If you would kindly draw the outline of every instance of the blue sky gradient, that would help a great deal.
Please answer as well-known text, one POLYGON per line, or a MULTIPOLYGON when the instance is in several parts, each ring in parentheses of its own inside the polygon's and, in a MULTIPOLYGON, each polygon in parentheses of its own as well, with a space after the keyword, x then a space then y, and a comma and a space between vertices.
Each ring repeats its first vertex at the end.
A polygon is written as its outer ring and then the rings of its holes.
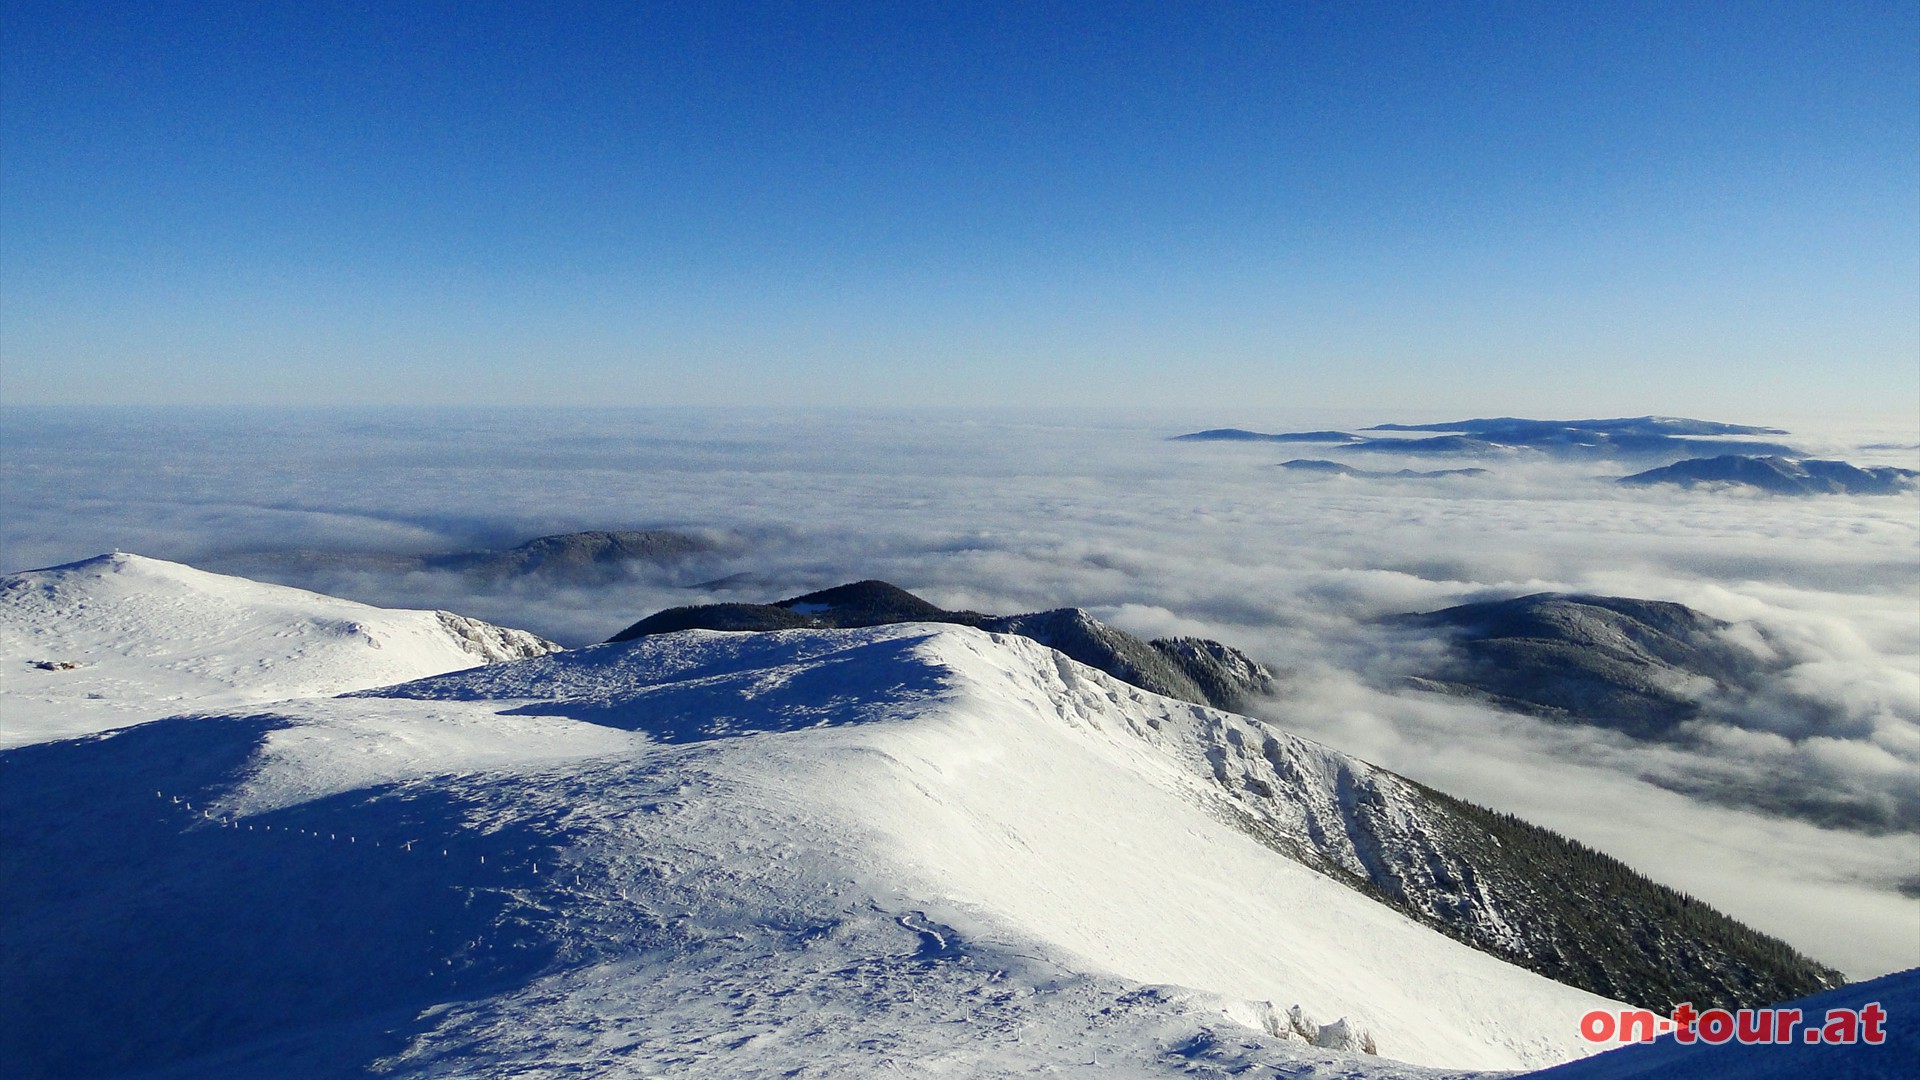
POLYGON ((1274 4, 109 4, 12 2, 0 31, 0 397, 10 403, 1263 405, 1538 414, 1688 412, 1760 421, 1779 411, 1920 412, 1920 6, 1912 3, 1274 4))

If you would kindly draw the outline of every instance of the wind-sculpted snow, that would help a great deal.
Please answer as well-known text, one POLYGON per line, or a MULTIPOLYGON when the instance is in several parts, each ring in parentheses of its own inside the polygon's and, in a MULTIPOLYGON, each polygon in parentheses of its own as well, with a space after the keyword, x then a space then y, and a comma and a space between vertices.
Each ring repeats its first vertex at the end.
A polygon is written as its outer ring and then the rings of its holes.
MULTIPOLYGON (((1393 1008, 1371 999, 1407 992, 1365 958, 1367 937, 1410 925, 1362 894, 1258 846, 1228 814, 1203 757, 1188 761, 1181 732, 1226 715, 1142 692, 1018 636, 947 626, 905 624, 861 630, 731 634, 690 630, 425 680, 356 697, 404 697, 426 702, 491 701, 502 716, 556 715, 633 730, 709 762, 772 754, 784 783, 826 799, 857 833, 874 834, 923 883, 917 894, 962 897, 972 909, 944 918, 963 937, 981 921, 1045 941, 1069 966, 1221 990, 1235 997, 1291 981, 1260 972, 1271 963, 1302 985, 1327 981, 1344 989, 1293 1002, 1318 1015, 1344 1013, 1394 1054, 1393 1008), (1219 859, 1240 868, 1214 885, 1165 887, 1162 875, 1186 882, 1195 871, 1177 869, 1198 854, 1219 873, 1219 859), (1234 927, 1248 916, 1294 929, 1249 952, 1234 927), (1325 925, 1272 909, 1303 889, 1316 898, 1306 908, 1344 913, 1325 925)), ((1473 972, 1488 961, 1463 952, 1437 964, 1487 993, 1502 994, 1473 972)), ((947 951, 954 936, 918 931, 921 950, 947 951)), ((1287 1028, 1253 1011, 1252 1027, 1287 1028)))
POLYGON ((943 676, 914 659, 915 640, 894 638, 870 639, 801 631, 745 636, 704 630, 571 651, 525 663, 502 665, 364 692, 356 696, 468 701, 524 700, 509 715, 558 716, 644 733, 657 741, 675 743, 877 720, 908 713, 943 690, 943 676))
POLYGON ((538 843, 518 827, 483 836, 458 824, 468 809, 457 790, 437 785, 384 785, 299 801, 240 819, 214 812, 221 794, 240 782, 272 734, 292 726, 284 717, 166 719, 107 735, 0 752, 0 1046, 8 1075, 22 1077, 113 1076, 223 1053, 257 1040, 280 1040, 236 1062, 203 1061, 183 1075, 342 1076, 393 1044, 385 1029, 435 1001, 466 996, 531 974, 551 964, 554 942, 536 931, 518 894, 538 843), (493 856, 491 872, 477 863, 482 851, 493 856))

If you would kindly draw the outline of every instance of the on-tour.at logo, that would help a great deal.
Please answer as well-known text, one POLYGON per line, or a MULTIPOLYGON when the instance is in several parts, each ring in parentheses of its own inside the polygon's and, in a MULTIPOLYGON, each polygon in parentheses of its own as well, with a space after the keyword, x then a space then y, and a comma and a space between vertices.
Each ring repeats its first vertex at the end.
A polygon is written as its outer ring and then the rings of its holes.
POLYGON ((1857 1009, 1840 1007, 1827 1009, 1823 1021, 1815 1023, 1798 1008, 1741 1009, 1734 1011, 1717 1008, 1697 1012, 1689 1002, 1676 1006, 1670 1019, 1646 1010, 1591 1010, 1581 1018, 1580 1035, 1590 1043, 1647 1042, 1671 1033, 1677 1043, 1764 1045, 1793 1043, 1850 1045, 1854 1044, 1883 1045, 1887 1014, 1879 1002, 1870 1002, 1857 1009))

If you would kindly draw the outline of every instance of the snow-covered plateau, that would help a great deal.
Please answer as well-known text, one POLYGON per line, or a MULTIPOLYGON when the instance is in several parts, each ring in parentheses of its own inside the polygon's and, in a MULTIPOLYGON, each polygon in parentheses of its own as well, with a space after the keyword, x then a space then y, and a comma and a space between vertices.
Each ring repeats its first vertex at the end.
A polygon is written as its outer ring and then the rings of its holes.
MULTIPOLYGON (((695 630, 557 653, 540 638, 436 612, 390 611, 125 554, 0 579, 0 926, 0 1053, 11 1076, 298 1077, 1250 1076, 1425 1077, 1552 1066, 1592 1052, 1578 1028, 1587 1010, 1625 1006, 1520 969, 1414 921, 1329 872, 1345 849, 1325 832, 1376 769, 1257 721, 1150 694, 1020 637, 937 623, 742 634, 695 630), (1233 746, 1296 779, 1301 797, 1250 802, 1229 794, 1233 746), (1291 830, 1305 861, 1276 853, 1291 830)), ((1891 1045, 1802 1060, 1827 1076, 1893 1061, 1891 1045)))

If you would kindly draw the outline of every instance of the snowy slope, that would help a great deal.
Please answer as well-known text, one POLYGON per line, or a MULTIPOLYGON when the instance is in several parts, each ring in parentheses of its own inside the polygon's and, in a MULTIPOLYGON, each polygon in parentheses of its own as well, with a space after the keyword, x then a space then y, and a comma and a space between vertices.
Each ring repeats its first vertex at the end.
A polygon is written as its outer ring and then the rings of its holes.
MULTIPOLYGON (((1606 1000, 1538 977, 1438 934, 1336 879, 1365 845, 1357 804, 1412 836, 1428 824, 1388 774, 1250 719, 1146 693, 1024 638, 939 623, 753 634, 693 631, 476 667, 434 612, 388 612, 125 555, 7 579, 4 640, 12 661, 78 658, 67 695, 5 683, 9 736, 19 700, 33 700, 39 726, 0 754, 0 1057, 22 1076, 812 1076, 1196 1075, 1427 1077, 1441 1070, 1536 1068, 1587 1054, 1576 1021, 1606 1000), (438 667, 465 669, 341 697, 308 696, 438 667), (132 722, 138 725, 67 740, 50 733, 132 722)), ((544 647, 504 631, 495 651, 544 647)))
POLYGON ((13 746, 110 728, 180 712, 213 709, 376 686, 500 660, 539 655, 558 648, 533 635, 442 612, 390 610, 117 552, 59 567, 4 576, 0 585, 0 746, 13 746))
POLYGON ((1536 1067, 1580 1055, 1576 1018, 1603 1000, 1523 972, 1442 936, 1260 845, 1222 817, 1179 745, 1222 714, 1144 693, 1027 641, 953 626, 746 635, 691 632, 474 669, 367 696, 283 704, 254 716, 182 718, 1 755, 0 811, 5 869, 0 1035, 27 1062, 83 1050, 96 1075, 177 1062, 181 1075, 336 1075, 371 1060, 393 1075, 988 1075, 1101 1062, 1119 1075, 1176 1075, 1198 1066, 1419 1076, 1384 1059, 1341 1050, 1369 1037, 1388 1058, 1454 1068, 1536 1067))

